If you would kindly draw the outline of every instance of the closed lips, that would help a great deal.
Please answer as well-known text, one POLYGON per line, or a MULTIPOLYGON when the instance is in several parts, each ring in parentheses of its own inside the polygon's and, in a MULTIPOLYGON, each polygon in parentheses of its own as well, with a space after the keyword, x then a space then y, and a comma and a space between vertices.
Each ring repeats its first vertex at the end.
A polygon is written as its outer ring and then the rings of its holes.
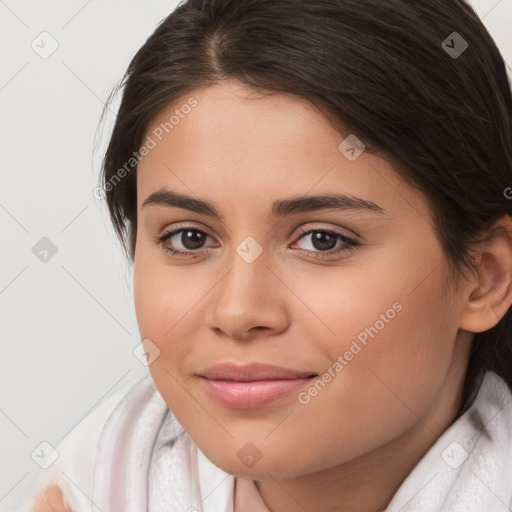
POLYGON ((214 365, 201 372, 199 376, 212 380, 219 380, 245 382, 268 380, 280 380, 303 379, 318 375, 310 371, 304 371, 261 363, 253 363, 245 365, 239 365, 229 362, 214 365))
POLYGON ((230 362, 225 362, 212 366, 199 374, 204 390, 210 398, 223 407, 231 409, 256 409, 265 407, 282 398, 283 400, 307 384, 310 378, 317 376, 311 372, 259 363, 254 363, 246 365, 240 365, 230 362))

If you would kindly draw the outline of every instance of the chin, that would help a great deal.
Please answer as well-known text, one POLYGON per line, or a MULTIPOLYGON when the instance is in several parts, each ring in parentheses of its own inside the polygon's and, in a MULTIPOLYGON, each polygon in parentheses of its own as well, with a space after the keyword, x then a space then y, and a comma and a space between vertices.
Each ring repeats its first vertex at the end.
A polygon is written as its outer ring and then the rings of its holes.
MULTIPOLYGON (((293 478, 308 473, 307 469, 298 467, 296 461, 291 458, 287 458, 281 453, 273 450, 272 456, 266 455, 262 448, 258 459, 248 457, 253 449, 248 442, 242 449, 233 447, 233 449, 226 449, 219 453, 209 450, 201 449, 205 456, 218 467, 227 473, 229 473, 236 477, 245 478, 249 478, 255 480, 263 480, 271 478, 282 479, 293 478)), ((258 456, 254 450, 254 455, 258 456)))

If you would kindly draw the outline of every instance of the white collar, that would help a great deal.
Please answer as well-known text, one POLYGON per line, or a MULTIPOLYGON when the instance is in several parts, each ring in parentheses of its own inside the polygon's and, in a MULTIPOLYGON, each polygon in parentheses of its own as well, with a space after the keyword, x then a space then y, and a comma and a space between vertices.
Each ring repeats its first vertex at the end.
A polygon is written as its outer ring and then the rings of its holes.
MULTIPOLYGON (((133 387, 112 413, 104 427, 98 448, 94 472, 94 503, 102 510, 121 510, 125 512, 157 511, 176 512, 233 512, 233 499, 234 477, 216 466, 200 451, 170 412, 161 395, 156 391, 152 379, 148 376, 133 387)), ((509 512, 512 505, 512 395, 506 383, 494 373, 487 372, 472 406, 447 429, 415 467, 396 492, 385 512, 509 512)))

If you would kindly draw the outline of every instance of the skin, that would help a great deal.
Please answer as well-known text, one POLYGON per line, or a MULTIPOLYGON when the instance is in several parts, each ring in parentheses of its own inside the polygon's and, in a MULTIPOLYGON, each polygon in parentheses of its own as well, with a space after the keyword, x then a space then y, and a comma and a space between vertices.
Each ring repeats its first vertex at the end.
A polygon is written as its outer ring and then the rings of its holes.
POLYGON ((33 511, 36 512, 71 512, 64 505, 62 492, 58 486, 54 485, 44 490, 40 495, 36 496, 34 501, 35 505, 33 511))
MULTIPOLYGON (((237 82, 229 81, 185 95, 155 118, 146 131, 148 135, 191 97, 199 102, 139 163, 137 174, 138 221, 134 267, 135 306, 141 339, 150 339, 161 352, 149 368, 158 391, 199 448, 215 465, 238 477, 254 479, 267 507, 274 512, 322 511, 375 512, 386 504, 409 472, 451 422, 460 406, 460 386, 465 374, 472 334, 493 327, 510 305, 510 240, 492 238, 478 255, 480 273, 463 281, 458 293, 447 286, 448 263, 433 230, 432 216, 426 198, 400 179, 389 160, 364 152, 352 162, 337 149, 343 138, 320 111, 304 100, 286 93, 262 97, 237 82), (300 404, 296 392, 257 410, 235 410, 220 405, 208 397, 197 374, 219 361, 262 362, 323 374, 348 349, 357 335, 377 321, 396 302, 403 307, 307 405, 300 404), (274 200, 331 192, 350 194, 376 203, 384 212, 327 209, 289 214, 277 221, 268 217, 274 200), (174 206, 141 205, 150 194, 164 188, 214 203, 224 220, 174 206), (300 239, 299 228, 334 231, 357 239, 361 244, 354 250, 316 259, 311 233, 300 239), (193 256, 178 256, 167 253, 154 237, 178 228, 198 229, 209 235, 197 250, 184 245, 181 233, 165 243, 177 250, 196 250, 193 256), (238 255, 236 247, 249 235, 262 247, 262 253, 250 264, 238 255), (261 452, 261 459, 249 468, 236 455, 250 441, 261 452)), ((502 218, 500 223, 509 230, 511 219, 502 218)), ((335 249, 345 245, 338 239, 335 249)))

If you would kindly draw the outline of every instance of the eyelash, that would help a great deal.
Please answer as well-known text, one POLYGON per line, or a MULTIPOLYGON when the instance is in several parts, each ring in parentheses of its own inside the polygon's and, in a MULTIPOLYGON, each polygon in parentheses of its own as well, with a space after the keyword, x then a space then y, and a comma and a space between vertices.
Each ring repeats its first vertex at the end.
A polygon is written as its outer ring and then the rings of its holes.
MULTIPOLYGON (((317 258, 322 258, 343 252, 351 252, 357 249, 360 243, 355 239, 332 230, 320 229, 304 229, 299 232, 299 235, 297 241, 301 239, 306 235, 315 232, 326 233, 340 238, 346 245, 345 247, 341 246, 336 249, 332 249, 328 251, 310 251, 303 249, 317 258)), ((173 249, 164 243, 175 235, 184 231, 193 231, 201 233, 212 238, 209 234, 199 229, 190 226, 171 231, 166 232, 154 239, 157 244, 161 245, 164 250, 174 255, 187 256, 197 255, 202 250, 192 251, 184 251, 173 249)))

